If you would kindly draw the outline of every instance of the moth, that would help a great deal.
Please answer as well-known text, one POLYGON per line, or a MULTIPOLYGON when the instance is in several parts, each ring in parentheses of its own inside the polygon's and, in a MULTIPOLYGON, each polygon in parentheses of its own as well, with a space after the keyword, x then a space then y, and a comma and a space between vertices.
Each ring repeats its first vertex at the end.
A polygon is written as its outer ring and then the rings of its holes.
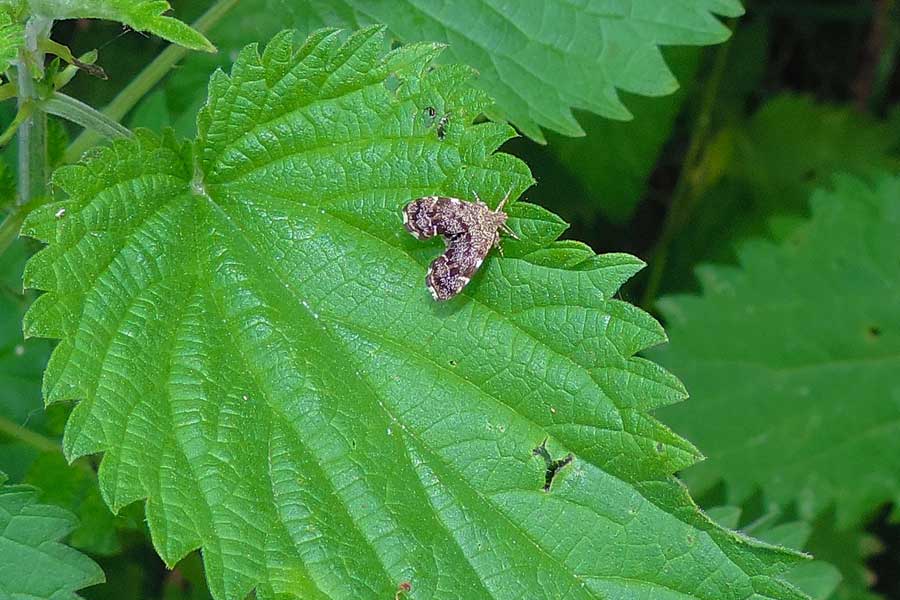
POLYGON ((480 267, 492 248, 496 247, 502 252, 500 245, 500 230, 514 238, 519 239, 506 224, 508 216, 503 210, 511 193, 507 193, 496 209, 492 210, 475 195, 476 201, 472 202, 450 197, 436 196, 421 197, 410 202, 402 209, 403 224, 416 239, 428 239, 438 235, 444 238, 446 250, 430 264, 426 276, 426 285, 435 301, 447 301, 459 294, 480 267))

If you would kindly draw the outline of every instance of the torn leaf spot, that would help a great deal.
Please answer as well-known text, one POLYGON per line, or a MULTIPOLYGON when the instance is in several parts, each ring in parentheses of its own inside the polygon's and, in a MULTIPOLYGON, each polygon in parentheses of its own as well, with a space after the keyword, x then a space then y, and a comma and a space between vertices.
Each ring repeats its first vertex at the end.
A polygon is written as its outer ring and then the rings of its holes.
POLYGON ((546 438, 540 445, 533 449, 532 453, 536 456, 541 456, 544 460, 546 464, 545 481, 543 488, 544 492, 550 492, 553 481, 560 470, 574 461, 574 456, 571 452, 559 459, 553 459, 546 447, 546 438))

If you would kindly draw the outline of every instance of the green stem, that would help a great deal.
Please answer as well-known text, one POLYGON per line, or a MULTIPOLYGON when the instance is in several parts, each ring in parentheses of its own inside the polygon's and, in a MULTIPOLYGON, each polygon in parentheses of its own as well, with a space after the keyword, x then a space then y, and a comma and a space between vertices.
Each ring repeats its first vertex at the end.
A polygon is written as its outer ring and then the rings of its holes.
MULTIPOLYGON (((185 48, 174 44, 169 46, 144 68, 130 84, 125 87, 103 111, 106 116, 119 123, 137 103, 190 51, 185 48)), ((193 28, 205 34, 211 29, 237 4, 239 0, 217 0, 199 19, 192 24, 193 28)), ((88 149, 100 141, 101 136, 94 131, 86 130, 67 148, 65 156, 67 162, 74 162, 88 149)))
POLYGON ((695 122, 685 160, 673 194, 673 198, 665 220, 661 234, 651 254, 650 271, 640 305, 649 311, 656 299, 668 259, 671 243, 687 222, 697 200, 695 176, 707 142, 712 122, 712 117, 727 64, 731 43, 727 42, 718 48, 711 73, 705 85, 700 111, 695 122))
POLYGON ((51 439, 19 425, 4 417, 0 416, 0 434, 4 435, 34 448, 41 452, 61 452, 61 445, 51 439))
MULTIPOLYGON (((43 453, 55 453, 64 454, 61 444, 58 442, 15 423, 7 418, 0 416, 0 434, 29 446, 43 453)), ((83 458, 70 463, 72 466, 82 470, 92 476, 96 476, 96 472, 87 460, 83 458)))
POLYGON ((43 71, 43 53, 38 47, 40 38, 48 37, 53 20, 43 18, 33 17, 26 23, 25 44, 19 53, 18 69, 18 99, 20 111, 32 103, 30 116, 18 128, 19 154, 19 204, 28 203, 34 198, 46 195, 49 175, 47 144, 47 115, 38 104, 40 100, 35 85, 35 75, 43 71))
POLYGON ((131 131, 83 102, 59 92, 54 92, 53 96, 43 103, 43 108, 49 113, 61 117, 80 125, 87 130, 91 130, 107 138, 126 137, 132 137, 131 131))

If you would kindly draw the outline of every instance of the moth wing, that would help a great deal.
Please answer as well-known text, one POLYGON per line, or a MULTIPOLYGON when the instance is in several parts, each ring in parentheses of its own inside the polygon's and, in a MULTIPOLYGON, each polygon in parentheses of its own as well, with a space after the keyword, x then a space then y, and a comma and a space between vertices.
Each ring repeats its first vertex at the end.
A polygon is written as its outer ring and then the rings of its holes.
POLYGON ((445 301, 451 299, 461 292, 468 284, 481 265, 491 248, 491 242, 479 242, 472 239, 471 235, 462 235, 451 240, 448 244, 445 252, 432 262, 426 276, 426 285, 436 301, 445 301))
POLYGON ((425 278, 426 286, 434 299, 441 302, 449 300, 458 295, 468 283, 470 278, 461 274, 445 253, 437 257, 430 265, 425 278))
POLYGON ((439 234, 438 223, 441 219, 441 212, 439 208, 439 198, 435 196, 417 198, 406 204, 402 210, 403 223, 406 229, 417 239, 427 239, 439 234))

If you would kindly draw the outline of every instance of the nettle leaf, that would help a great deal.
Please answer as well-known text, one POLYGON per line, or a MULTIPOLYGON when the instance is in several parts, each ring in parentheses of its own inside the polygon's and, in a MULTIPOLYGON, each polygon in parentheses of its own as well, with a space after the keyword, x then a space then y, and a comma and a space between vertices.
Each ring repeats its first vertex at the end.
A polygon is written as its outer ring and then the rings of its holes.
MULTIPOLYGON (((402 42, 439 41, 450 45, 441 60, 472 65, 480 74, 472 83, 490 94, 496 102, 484 108, 492 117, 509 120, 532 139, 544 141, 542 127, 571 136, 585 135, 571 109, 588 111, 617 120, 630 120, 631 112, 620 99, 620 91, 649 97, 673 94, 679 86, 660 50, 661 46, 714 44, 726 40, 731 33, 715 15, 735 17, 744 13, 739 0, 681 0, 672 3, 655 0, 590 0, 586 2, 470 0, 466 2, 440 2, 436 0, 310 0, 300 3, 283 0, 242 0, 235 14, 213 32, 220 47, 251 41, 246 37, 290 25, 306 32, 321 26, 352 27, 382 23, 402 42)), ((190 86, 196 71, 204 71, 211 61, 194 56, 186 66, 187 73, 176 73, 177 87, 191 94, 198 88, 190 86)), ((175 97, 173 104, 184 104, 184 98, 175 97)), ((637 112, 643 111, 643 103, 638 103, 637 112)))
POLYGON ((169 41, 191 49, 215 52, 216 48, 202 34, 176 18, 164 15, 172 8, 166 0, 26 0, 32 13, 54 19, 103 19, 121 22, 136 30, 152 33, 169 41))
POLYGON ((531 138, 543 141, 542 127, 572 136, 585 135, 572 113, 572 108, 586 110, 615 120, 630 120, 631 114, 619 97, 619 91, 646 96, 661 96, 673 93, 678 86, 659 49, 664 45, 707 45, 725 41, 731 33, 714 15, 737 17, 744 13, 740 0, 680 0, 674 3, 655 0, 590 0, 586 2, 566 3, 547 0, 529 3, 488 0, 450 3, 433 0, 410 0, 387 2, 380 0, 310 0, 310 8, 327 24, 349 20, 352 24, 387 23, 392 33, 405 42, 431 40, 449 43, 445 58, 474 66, 480 73, 475 85, 488 92, 497 102, 489 111, 490 115, 509 120, 531 138))
MULTIPOLYGON (((22 271, 29 253, 25 240, 16 240, 0 256, 0 418, 46 437, 57 439, 62 432, 61 419, 66 407, 58 404, 50 415, 43 411, 41 396, 41 379, 52 347, 48 340, 33 339, 23 340, 21 319, 34 293, 21 294, 22 271)), ((69 545, 96 554, 108 554, 119 549, 114 526, 114 517, 102 501, 93 474, 81 464, 78 468, 69 467, 59 452, 40 453, 31 445, 12 437, 0 436, 0 470, 8 474, 13 481, 23 481, 41 490, 38 499, 41 503, 54 504, 70 510, 78 516, 78 524, 69 537, 69 545)))
MULTIPOLYGON (((60 542, 75 526, 75 516, 58 507, 37 503, 37 490, 28 486, 1 486, 0 491, 0 589, 5 598, 25 598, 37 600, 73 600, 79 597, 75 592, 83 588, 103 582, 105 577, 99 566, 86 556, 60 542)), ((0 483, 6 477, 0 473, 0 483)))
POLYGON ((523 239, 505 241, 505 258, 493 253, 464 293, 446 304, 434 304, 424 285, 425 269, 443 245, 417 241, 403 229, 399 210, 411 197, 439 193, 472 199, 475 190, 493 205, 511 188, 515 196, 532 183, 526 166, 511 156, 491 153, 514 133, 503 123, 470 124, 490 100, 465 85, 471 72, 459 65, 427 69, 439 46, 409 44, 383 56, 383 30, 372 27, 348 37, 326 29, 296 48, 289 33, 278 35, 260 55, 254 45, 242 51, 230 74, 215 74, 194 145, 141 132, 56 173, 55 182, 69 197, 31 215, 25 230, 50 244, 27 265, 26 285, 46 290, 26 316, 28 334, 61 338, 44 376, 47 401, 78 399, 63 441, 69 458, 103 451, 99 479, 103 495, 114 510, 143 498, 154 544, 169 566, 201 546, 211 589, 216 598, 241 598, 255 587, 259 598, 391 598, 409 583, 409 598, 631 597, 804 599, 776 576, 802 559, 720 528, 704 516, 670 474, 697 461, 697 451, 646 412, 684 397, 679 381, 634 353, 665 339, 652 317, 612 296, 643 264, 626 254, 596 256, 584 244, 553 242, 566 225, 539 207, 518 202, 509 207, 511 226, 523 239), (425 109, 440 103, 453 109, 458 124, 441 140, 425 109))
POLYGON ((739 252, 741 268, 707 267, 697 270, 704 292, 703 297, 671 297, 659 303, 672 332, 669 346, 651 354, 685 380, 693 400, 660 412, 662 420, 699 442, 711 456, 685 474, 697 487, 723 476, 737 502, 759 484, 770 501, 785 504, 795 500, 803 518, 810 520, 835 501, 840 528, 856 523, 883 502, 900 500, 900 435, 900 414, 896 402, 900 389, 900 317, 895 309, 900 288, 900 269, 896 249, 900 220, 900 180, 882 177, 874 188, 854 178, 839 178, 833 191, 816 193, 812 201, 813 219, 779 246, 763 242, 748 243, 739 252))
POLYGON ((0 5, 0 75, 9 68, 12 63, 17 57, 19 48, 24 44, 24 26, 15 16, 10 7, 0 5))

